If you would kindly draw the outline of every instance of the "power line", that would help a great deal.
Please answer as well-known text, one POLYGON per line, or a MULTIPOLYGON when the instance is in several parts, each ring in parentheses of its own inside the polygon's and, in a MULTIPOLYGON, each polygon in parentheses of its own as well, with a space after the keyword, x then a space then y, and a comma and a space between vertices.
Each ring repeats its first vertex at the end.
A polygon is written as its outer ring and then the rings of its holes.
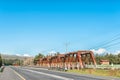
MULTIPOLYGON (((116 35, 113 37, 114 38, 112 40, 105 41, 101 42, 103 43, 99 45, 92 48, 92 49, 96 49, 102 47, 103 47, 113 42, 114 41, 120 40, 120 33, 116 35), (114 37, 118 37, 116 38, 115 39, 114 37)), ((90 49, 91 49, 91 48, 90 47, 90 49)))
POLYGON ((104 47, 105 48, 114 47, 112 46, 120 45, 120 42, 116 42, 116 43, 111 44, 104 47))
POLYGON ((115 39, 114 39, 103 44, 97 47, 98 48, 99 47, 103 47, 107 45, 108 45, 114 41, 116 41, 120 39, 120 37, 119 37, 115 39))

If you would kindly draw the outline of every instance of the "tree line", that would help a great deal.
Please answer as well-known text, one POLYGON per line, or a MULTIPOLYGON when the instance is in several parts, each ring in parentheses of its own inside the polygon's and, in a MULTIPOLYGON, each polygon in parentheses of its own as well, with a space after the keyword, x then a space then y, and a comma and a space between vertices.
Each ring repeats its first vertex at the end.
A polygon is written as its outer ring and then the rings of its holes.
POLYGON ((107 60, 111 63, 109 64, 120 64, 120 53, 116 55, 115 54, 111 54, 107 53, 103 55, 99 54, 95 54, 95 57, 97 64, 100 64, 100 61, 103 60, 107 60))
POLYGON ((15 64, 20 65, 24 64, 23 63, 23 60, 17 59, 3 59, 0 53, 0 67, 3 65, 7 66, 15 64))
POLYGON ((14 64, 18 65, 22 65, 23 64, 23 60, 17 59, 2 59, 2 61, 5 66, 14 65, 14 64))
MULTIPOLYGON (((99 54, 95 54, 95 57, 97 64, 100 64, 100 61, 103 60, 107 60, 111 63, 109 64, 120 64, 120 53, 116 55, 114 54, 109 54, 107 53, 103 55, 99 54)), ((2 64, 6 65, 13 65, 13 63, 15 63, 19 65, 23 63, 23 61, 21 61, 18 59, 2 59, 1 54, 0 57, 0 66, 1 68, 2 64), (4 63, 2 63, 2 62, 3 62, 4 63)), ((41 53, 39 53, 39 54, 35 56, 34 61, 35 66, 36 65, 38 60, 41 58, 46 57, 41 53)))
POLYGON ((0 68, 2 65, 2 58, 0 53, 0 68))

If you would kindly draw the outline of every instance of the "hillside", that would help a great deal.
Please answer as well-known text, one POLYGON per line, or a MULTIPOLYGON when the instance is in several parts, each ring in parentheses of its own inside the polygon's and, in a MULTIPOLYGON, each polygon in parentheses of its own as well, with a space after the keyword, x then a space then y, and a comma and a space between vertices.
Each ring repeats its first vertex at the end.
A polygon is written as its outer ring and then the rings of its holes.
POLYGON ((19 56, 13 55, 1 54, 2 58, 5 59, 18 59, 23 60, 29 57, 19 56))

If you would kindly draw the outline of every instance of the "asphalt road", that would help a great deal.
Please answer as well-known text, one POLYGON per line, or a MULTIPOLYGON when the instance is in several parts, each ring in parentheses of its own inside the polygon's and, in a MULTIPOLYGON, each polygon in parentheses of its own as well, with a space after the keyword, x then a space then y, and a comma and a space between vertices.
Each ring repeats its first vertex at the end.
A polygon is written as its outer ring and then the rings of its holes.
POLYGON ((81 75, 71 74, 63 72, 54 71, 38 68, 31 68, 25 67, 27 68, 23 67, 12 67, 13 71, 14 70, 21 75, 24 79, 21 80, 120 80, 120 79, 114 78, 110 78, 106 77, 108 78, 104 77, 90 76, 88 75, 84 76, 86 75, 81 75))
POLYGON ((45 69, 41 68, 25 67, 6 67, 3 73, 0 73, 0 80, 120 80, 120 79, 117 78, 107 77, 94 76, 88 75, 75 74, 71 73, 62 72, 50 70, 45 69))
POLYGON ((5 68, 3 73, 0 72, 0 80, 22 80, 20 76, 19 78, 19 76, 15 71, 8 67, 5 68))

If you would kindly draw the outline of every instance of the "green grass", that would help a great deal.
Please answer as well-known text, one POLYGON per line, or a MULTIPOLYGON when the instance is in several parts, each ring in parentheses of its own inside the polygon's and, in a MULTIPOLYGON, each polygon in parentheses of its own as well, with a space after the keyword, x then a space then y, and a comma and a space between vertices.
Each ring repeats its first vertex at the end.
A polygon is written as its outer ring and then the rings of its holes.
POLYGON ((96 69, 82 69, 80 70, 68 70, 68 72, 76 73, 81 74, 90 74, 100 76, 108 76, 119 77, 120 79, 120 70, 110 70, 96 69))

